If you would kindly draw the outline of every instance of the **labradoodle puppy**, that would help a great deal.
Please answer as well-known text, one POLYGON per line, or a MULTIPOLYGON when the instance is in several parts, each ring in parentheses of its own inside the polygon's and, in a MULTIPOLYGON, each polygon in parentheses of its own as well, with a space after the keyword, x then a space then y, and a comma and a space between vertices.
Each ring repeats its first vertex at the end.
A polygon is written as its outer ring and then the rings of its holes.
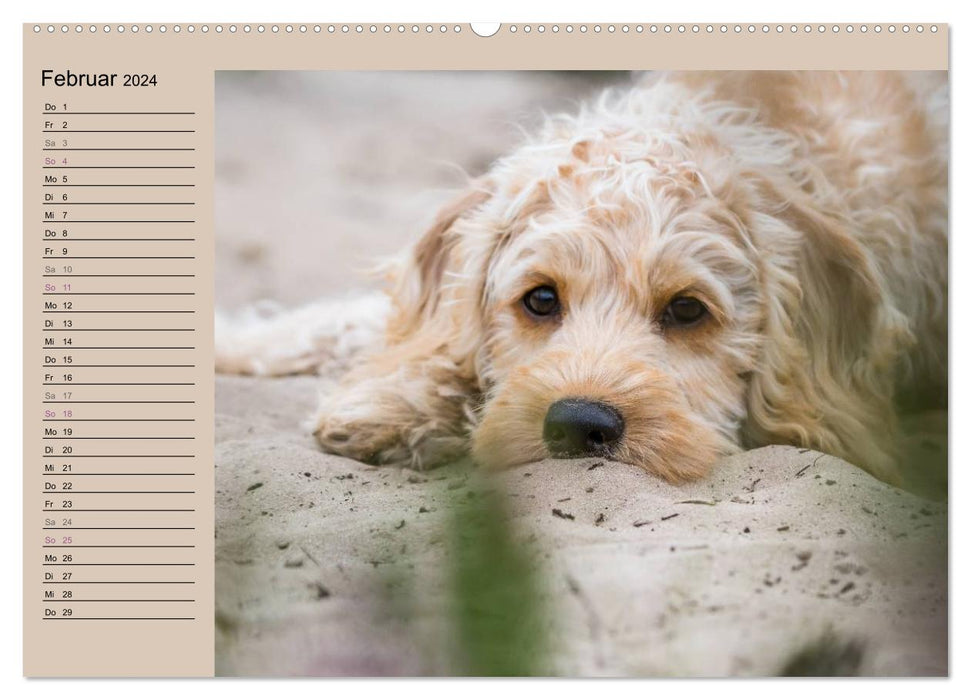
POLYGON ((469 450, 484 465, 505 466, 548 457, 596 456, 631 463, 672 481, 702 477, 723 454, 772 442, 809 447, 844 458, 891 482, 895 481, 895 411, 906 396, 947 400, 948 92, 946 73, 722 72, 651 75, 622 95, 612 91, 574 116, 551 117, 536 137, 499 161, 443 210, 393 270, 389 296, 361 298, 352 304, 325 302, 256 323, 217 323, 217 370, 274 374, 316 370, 346 372, 341 383, 322 400, 313 430, 325 450, 369 462, 430 466, 469 450))

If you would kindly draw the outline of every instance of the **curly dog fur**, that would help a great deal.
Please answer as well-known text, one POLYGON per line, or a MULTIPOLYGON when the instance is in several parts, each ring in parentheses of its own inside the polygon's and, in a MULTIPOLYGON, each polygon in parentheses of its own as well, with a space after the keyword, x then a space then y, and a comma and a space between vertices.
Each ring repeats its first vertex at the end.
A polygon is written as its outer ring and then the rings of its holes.
POLYGON ((896 411, 906 396, 947 397, 947 297, 948 95, 946 73, 836 72, 724 72, 650 75, 629 91, 609 92, 574 115, 550 117, 537 136, 497 162, 447 207, 393 269, 389 301, 369 297, 343 313, 328 303, 255 324, 221 326, 217 334, 217 370, 279 374, 322 367, 348 369, 340 385, 324 397, 312 427, 324 450, 366 461, 427 467, 469 450, 484 465, 507 466, 552 455, 548 431, 550 407, 564 398, 610 408, 623 432, 592 452, 642 467, 673 482, 701 477, 726 453, 773 442, 810 447, 844 458, 893 483, 896 479, 896 411), (373 350, 353 340, 363 329, 381 337, 373 350), (537 314, 529 296, 539 288, 542 307, 537 314))

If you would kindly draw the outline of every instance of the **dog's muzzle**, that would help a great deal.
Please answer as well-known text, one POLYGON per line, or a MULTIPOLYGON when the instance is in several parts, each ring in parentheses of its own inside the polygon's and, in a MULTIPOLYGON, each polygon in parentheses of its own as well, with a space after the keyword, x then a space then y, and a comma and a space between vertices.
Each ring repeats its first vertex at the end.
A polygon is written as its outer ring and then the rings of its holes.
POLYGON ((624 430, 624 421, 619 412, 607 404, 579 398, 569 398, 556 401, 549 408, 544 422, 543 437, 548 449, 553 457, 609 456, 613 446, 622 438, 624 430))

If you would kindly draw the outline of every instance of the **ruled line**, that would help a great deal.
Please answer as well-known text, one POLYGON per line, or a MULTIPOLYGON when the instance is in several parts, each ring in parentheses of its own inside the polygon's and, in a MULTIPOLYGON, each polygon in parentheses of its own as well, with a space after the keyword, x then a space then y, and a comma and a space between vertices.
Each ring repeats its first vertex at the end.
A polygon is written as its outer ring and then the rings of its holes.
POLYGON ((115 277, 126 278, 130 277, 161 278, 175 277, 179 278, 190 277, 195 277, 195 274, 86 274, 64 273, 58 274, 44 274, 43 277, 79 277, 106 278, 115 277))
POLYGON ((42 295, 59 296, 195 296, 195 292, 46 292, 42 295))
POLYGON ((116 584, 120 585, 139 584, 153 586, 174 584, 175 585, 194 585, 196 581, 45 581, 44 586, 63 586, 86 585, 90 584, 99 585, 109 585, 116 584))
POLYGON ((195 364, 86 364, 74 364, 72 363, 67 365, 63 364, 45 364, 41 367, 48 368, 141 368, 192 368, 196 366, 195 364))
POLYGON ((197 223, 193 220, 72 220, 62 219, 60 220, 49 220, 41 221, 40 223, 51 225, 54 224, 73 223, 89 223, 108 224, 112 223, 135 224, 158 224, 165 223, 188 224, 197 223))
POLYGON ((153 490, 141 491, 80 491, 72 489, 65 490, 55 490, 41 491, 45 494, 63 494, 67 495, 80 494, 112 495, 117 494, 158 494, 169 495, 174 494, 189 495, 197 493, 194 491, 157 491, 153 490))
POLYGON ((54 562, 43 565, 47 566, 65 567, 70 566, 195 566, 195 563, 169 562, 148 563, 142 562, 91 562, 87 563, 81 562, 54 562))
MULTIPOLYGON (((195 187, 195 183, 179 183, 175 184, 165 183, 98 183, 73 184, 63 183, 65 184, 44 184, 43 187, 48 188, 85 187, 106 187, 110 188, 129 187, 195 187)), ((46 205, 52 203, 44 203, 46 205)))
POLYGON ((195 513, 197 509, 191 508, 185 508, 181 509, 177 508, 144 508, 140 509, 136 508, 127 509, 111 508, 44 508, 41 512, 77 514, 78 513, 195 513))
POLYGON ((195 147, 72 147, 68 148, 43 148, 42 150, 46 152, 90 151, 126 151, 131 152, 160 151, 164 152, 169 151, 195 151, 195 147))
POLYGON ((86 581, 73 580, 69 581, 48 581, 43 584, 46 586, 65 586, 69 587, 76 584, 89 585, 126 585, 130 584, 149 585, 195 585, 197 581, 86 581))
POLYGON ((195 422, 196 418, 64 418, 60 419, 56 418, 46 418, 42 422, 195 422))
POLYGON ((194 440, 196 437, 167 436, 163 437, 159 436, 130 436, 85 437, 75 436, 44 436, 43 440, 194 440))
POLYGON ((195 169, 196 166, 193 166, 188 166, 42 166, 42 169, 195 169))
POLYGON ((48 207, 56 206, 60 207, 71 206, 91 206, 95 205, 104 206, 142 206, 187 205, 185 206, 195 205, 195 202, 85 202, 64 201, 60 202, 43 202, 41 206, 48 207))
MULTIPOLYGON (((192 242, 197 238, 179 237, 151 238, 88 238, 64 237, 57 239, 46 238, 40 239, 45 242, 52 243, 69 241, 73 242, 78 241, 122 241, 126 242, 147 241, 152 241, 156 242, 165 241, 192 242)), ((131 275, 134 276, 141 276, 139 275, 131 275)))
POLYGON ((83 404, 112 404, 116 403, 121 404, 195 404, 194 400, 98 400, 44 400, 43 403, 48 404, 74 403, 83 404))
MULTIPOLYGON (((66 459, 89 458, 160 458, 183 459, 191 459, 196 457, 196 455, 190 454, 120 454, 118 455, 108 454, 82 455, 74 454, 69 455, 61 455, 66 459)), ((40 455, 45 459, 54 459, 57 455, 40 455)), ((61 472, 69 474, 71 472, 61 472)))
MULTIPOLYGON (((47 604, 56 603, 88 603, 93 602, 116 603, 128 602, 147 603, 162 603, 166 602, 187 603, 195 603, 196 599, 81 599, 77 598, 57 599, 52 599, 48 598, 41 601, 47 604)), ((60 585, 70 585, 62 582, 60 585)), ((56 619, 54 618, 43 618, 46 619, 56 619)))
POLYGON ((112 116, 117 115, 159 115, 186 116, 195 115, 195 111, 141 111, 123 112, 119 111, 107 112, 83 111, 45 111, 41 114, 48 115, 108 115, 112 116))
POLYGON ((184 332, 195 331, 195 329, 189 328, 93 328, 81 329, 72 327, 65 329, 42 329, 43 333, 58 332, 67 332, 71 333, 84 332, 184 332))
POLYGON ((195 386, 195 382, 44 382, 43 386, 195 386))
POLYGON ((46 310, 42 313, 136 313, 140 314, 149 313, 195 313, 195 310, 74 310, 66 309, 64 310, 46 310))

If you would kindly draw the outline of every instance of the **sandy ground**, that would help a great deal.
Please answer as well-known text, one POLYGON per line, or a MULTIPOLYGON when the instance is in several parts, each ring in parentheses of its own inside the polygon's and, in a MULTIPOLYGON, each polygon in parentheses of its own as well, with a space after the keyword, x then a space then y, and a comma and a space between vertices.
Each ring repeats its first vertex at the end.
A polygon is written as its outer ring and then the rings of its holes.
MULTIPOLYGON (((828 633, 863 650, 857 673, 883 675, 947 674, 947 506, 887 486, 836 458, 793 448, 767 447, 724 461, 709 480, 675 488, 629 466, 587 460, 542 462, 511 471, 488 483, 466 464, 424 473, 368 466, 320 452, 301 424, 313 408, 319 381, 314 378, 260 379, 218 376, 216 428, 217 546, 217 672, 226 675, 411 675, 459 673, 449 593, 455 507, 489 492, 505 494, 511 526, 540 576, 545 635, 556 648, 543 672, 564 675, 777 675, 796 652, 828 633)), ((228 311, 267 299, 289 307, 322 296, 350 295, 372 284, 358 270, 409 241, 450 190, 483 170, 541 110, 559 111, 607 83, 624 83, 624 75, 463 74, 396 74, 394 81, 374 74, 238 73, 217 78, 217 304, 228 311)), ((946 488, 943 474, 923 466, 946 455, 943 415, 916 418, 910 486, 940 499, 946 488)))

